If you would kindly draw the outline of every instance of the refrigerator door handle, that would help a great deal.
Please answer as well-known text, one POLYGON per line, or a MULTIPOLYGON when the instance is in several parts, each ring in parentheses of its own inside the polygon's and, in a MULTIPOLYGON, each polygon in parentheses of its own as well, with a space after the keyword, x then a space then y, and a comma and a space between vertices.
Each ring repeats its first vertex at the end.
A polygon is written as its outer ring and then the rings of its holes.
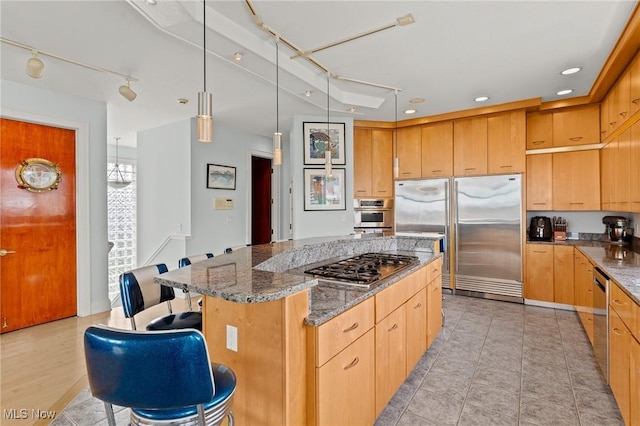
POLYGON ((454 235, 455 243, 455 271, 457 272, 459 269, 459 245, 458 241, 459 239, 458 224, 459 220, 458 191, 458 181, 454 181, 454 227, 455 237, 454 235))
POLYGON ((445 243, 443 261, 444 259, 444 268, 446 273, 448 273, 450 268, 449 261, 449 252, 450 230, 450 224, 449 226, 450 218, 450 201, 449 180, 444 181, 445 195, 445 243))

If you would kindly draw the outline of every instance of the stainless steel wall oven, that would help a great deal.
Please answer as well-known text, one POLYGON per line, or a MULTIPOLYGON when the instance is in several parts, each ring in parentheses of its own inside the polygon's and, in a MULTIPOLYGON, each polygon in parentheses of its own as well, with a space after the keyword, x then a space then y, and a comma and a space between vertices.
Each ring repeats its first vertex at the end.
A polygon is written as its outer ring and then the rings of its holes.
POLYGON ((354 231, 357 233, 365 233, 391 231, 393 227, 393 199, 354 199, 354 231))

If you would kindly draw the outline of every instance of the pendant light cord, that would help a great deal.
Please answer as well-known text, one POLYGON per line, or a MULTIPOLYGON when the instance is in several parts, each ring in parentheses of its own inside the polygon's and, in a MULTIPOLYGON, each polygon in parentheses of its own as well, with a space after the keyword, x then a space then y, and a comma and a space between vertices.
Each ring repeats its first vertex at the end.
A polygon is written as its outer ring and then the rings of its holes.
POLYGON ((328 71, 327 73, 327 136, 328 140, 327 143, 329 144, 331 138, 330 137, 330 114, 329 110, 330 108, 329 104, 330 100, 329 91, 329 86, 330 75, 328 71))
POLYGON ((276 37, 276 132, 279 133, 279 37, 276 37))
POLYGON ((204 70, 203 83, 204 92, 206 92, 206 78, 207 74, 206 69, 206 0, 203 0, 203 66, 204 70))

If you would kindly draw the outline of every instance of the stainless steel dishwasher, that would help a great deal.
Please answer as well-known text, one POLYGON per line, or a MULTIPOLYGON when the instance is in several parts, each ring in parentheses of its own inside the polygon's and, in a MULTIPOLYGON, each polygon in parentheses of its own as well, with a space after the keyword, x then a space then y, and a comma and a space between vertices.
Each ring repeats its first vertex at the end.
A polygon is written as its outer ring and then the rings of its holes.
POLYGON ((609 288, 609 277, 601 268, 593 267, 593 298, 594 316, 593 324, 594 328, 593 343, 594 357, 607 383, 609 382, 608 359, 608 310, 609 288))

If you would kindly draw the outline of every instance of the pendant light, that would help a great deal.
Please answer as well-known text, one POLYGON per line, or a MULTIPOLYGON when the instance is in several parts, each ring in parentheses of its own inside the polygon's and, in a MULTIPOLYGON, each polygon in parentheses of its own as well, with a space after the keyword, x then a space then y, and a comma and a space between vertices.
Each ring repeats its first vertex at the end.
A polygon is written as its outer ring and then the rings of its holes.
POLYGON ((274 132, 273 139, 274 165, 281 165, 282 161, 282 152, 281 147, 282 137, 282 133, 279 132, 279 38, 276 34, 276 44, 275 42, 276 50, 276 132, 274 132))
POLYGON ((330 74, 331 73, 327 72, 327 137, 325 151, 325 176, 332 176, 332 155, 331 148, 330 125, 330 118, 329 113, 330 115, 329 104, 330 99, 329 92, 329 88, 330 74))
POLYGON ((394 106, 395 112, 395 121, 394 144, 394 152, 395 150, 393 161, 393 175, 394 179, 399 179, 399 161, 397 153, 397 144, 398 122, 398 118, 397 97, 398 91, 396 88, 394 91, 394 98, 395 102, 394 106))
POLYGON ((119 160, 118 145, 120 138, 116 137, 115 139, 116 143, 116 159, 114 167, 109 173, 107 179, 107 184, 111 187, 115 189, 123 189, 133 182, 125 179, 119 167, 119 160))
POLYGON ((207 52, 206 47, 206 0, 203 0, 203 91, 198 93, 197 135, 197 140, 200 142, 212 142, 213 125, 212 116, 212 94, 207 92, 206 87, 206 56, 207 52))

